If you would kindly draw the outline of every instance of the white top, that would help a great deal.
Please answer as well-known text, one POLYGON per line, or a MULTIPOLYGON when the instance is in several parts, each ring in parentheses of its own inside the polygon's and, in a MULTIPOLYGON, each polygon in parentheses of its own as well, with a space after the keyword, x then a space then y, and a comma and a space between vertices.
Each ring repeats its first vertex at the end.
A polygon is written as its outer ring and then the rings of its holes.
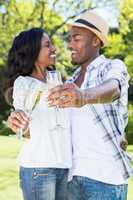
POLYGON ((20 166, 27 167, 60 168, 70 168, 72 164, 71 151, 71 141, 70 124, 68 119, 68 115, 69 109, 60 109, 58 113, 59 121, 64 129, 57 130, 53 130, 55 126, 55 108, 48 108, 46 101, 46 96, 47 88, 45 84, 38 80, 34 78, 28 76, 24 77, 20 76, 14 81, 13 96, 13 104, 16 109, 20 109, 28 111, 32 109, 35 103, 36 96, 38 93, 38 91, 43 91, 41 94, 40 99, 31 113, 31 117, 32 119, 29 126, 30 130, 30 139, 25 142, 20 153, 18 158, 19 160, 20 166))
POLYGON ((71 171, 71 175, 74 176, 74 175, 87 177, 101 182, 118 185, 123 184, 127 182, 127 176, 125 176, 125 166, 121 156, 123 155, 126 160, 126 155, 120 147, 120 140, 124 133, 124 120, 127 122, 126 114, 124 119, 122 116, 122 111, 127 109, 127 83, 128 79, 126 77, 127 73, 123 64, 123 63, 116 59, 111 65, 108 60, 103 56, 99 56, 88 66, 84 81, 80 88, 84 89, 94 87, 111 78, 117 79, 119 81, 121 88, 121 95, 120 99, 113 102, 109 104, 90 104, 84 106, 80 108, 74 108, 71 110, 72 130, 73 157, 73 167, 71 171), (116 122, 116 125, 114 120, 118 120, 121 119, 121 123, 116 122), (121 126, 122 127, 118 132, 117 128, 121 126), (124 71, 122 74, 122 70, 124 71), (122 131, 120 134, 121 129, 122 131))

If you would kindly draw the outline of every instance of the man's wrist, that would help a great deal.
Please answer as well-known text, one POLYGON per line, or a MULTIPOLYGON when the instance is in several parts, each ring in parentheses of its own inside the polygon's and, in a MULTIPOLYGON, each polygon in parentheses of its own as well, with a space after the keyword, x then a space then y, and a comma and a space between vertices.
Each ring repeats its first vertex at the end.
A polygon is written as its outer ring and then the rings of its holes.
POLYGON ((89 89, 82 90, 82 105, 91 104, 96 103, 100 103, 100 96, 98 96, 98 91, 97 93, 93 87, 93 91, 91 88, 89 89))
POLYGON ((88 105, 88 95, 89 95, 87 90, 80 90, 79 96, 80 94, 79 100, 80 98, 79 103, 79 105, 82 106, 86 105, 87 103, 88 105))

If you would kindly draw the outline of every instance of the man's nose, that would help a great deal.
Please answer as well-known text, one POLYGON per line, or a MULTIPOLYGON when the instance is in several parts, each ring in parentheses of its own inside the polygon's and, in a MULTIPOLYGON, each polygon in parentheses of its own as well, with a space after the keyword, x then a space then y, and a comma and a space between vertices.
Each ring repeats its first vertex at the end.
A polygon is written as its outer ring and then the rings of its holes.
POLYGON ((73 49, 73 41, 71 39, 68 43, 68 49, 71 50, 73 49))

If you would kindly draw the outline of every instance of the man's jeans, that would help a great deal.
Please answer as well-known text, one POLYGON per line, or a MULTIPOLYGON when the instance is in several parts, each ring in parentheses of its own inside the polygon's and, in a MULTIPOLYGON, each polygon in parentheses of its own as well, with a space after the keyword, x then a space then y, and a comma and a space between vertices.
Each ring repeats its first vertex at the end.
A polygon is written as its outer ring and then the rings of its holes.
POLYGON ((121 185, 117 186, 117 185, 106 184, 98 181, 92 180, 88 178, 79 176, 74 176, 72 181, 68 184, 68 200, 127 200, 127 185, 121 185))
POLYGON ((24 200, 64 200, 66 199, 67 185, 68 173, 68 169, 64 169, 48 168, 26 168, 20 167, 20 183, 23 193, 24 200))

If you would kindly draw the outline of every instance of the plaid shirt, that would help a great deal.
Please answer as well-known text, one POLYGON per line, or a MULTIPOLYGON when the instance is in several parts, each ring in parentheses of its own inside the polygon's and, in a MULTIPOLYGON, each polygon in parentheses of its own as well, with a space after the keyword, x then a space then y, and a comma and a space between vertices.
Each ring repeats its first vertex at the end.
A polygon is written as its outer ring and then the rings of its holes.
MULTIPOLYGON (((120 98, 111 103, 93 104, 88 104, 87 107, 91 112, 92 114, 93 121, 97 127, 98 126, 104 132, 104 136, 103 138, 104 142, 110 142, 113 146, 114 152, 114 156, 116 161, 121 162, 123 171, 123 176, 125 179, 132 175, 133 175, 133 171, 131 167, 131 159, 127 152, 122 150, 120 146, 120 144, 121 140, 124 135, 124 130, 127 124, 128 120, 128 113, 127 109, 128 97, 128 75, 127 70, 123 62, 117 59, 111 60, 106 58, 102 55, 101 55, 88 65, 83 84, 83 89, 95 87, 110 79, 115 79, 119 81, 119 85, 121 90, 120 98)), ((73 82, 76 80, 79 75, 81 69, 80 67, 75 71, 74 75, 66 82, 73 82)))

